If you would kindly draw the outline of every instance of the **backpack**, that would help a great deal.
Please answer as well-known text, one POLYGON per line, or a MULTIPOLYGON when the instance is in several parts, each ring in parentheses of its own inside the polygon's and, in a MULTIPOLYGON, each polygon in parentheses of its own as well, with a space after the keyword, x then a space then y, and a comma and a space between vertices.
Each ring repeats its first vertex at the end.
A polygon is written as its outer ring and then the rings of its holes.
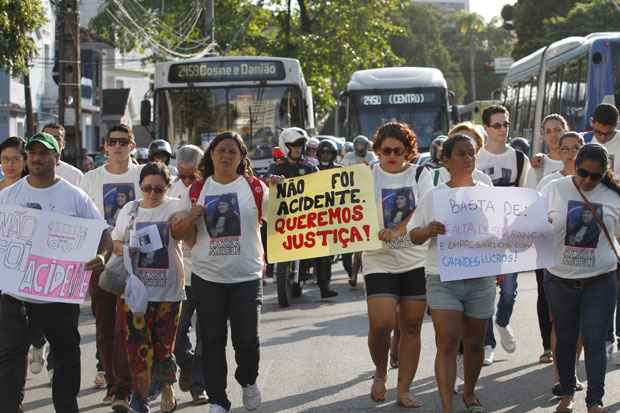
MULTIPOLYGON (((243 175, 249 185, 257 208, 258 214, 258 219, 260 223, 263 219, 262 206, 264 193, 260 179, 254 176, 247 176, 243 175)), ((197 180, 193 182, 190 188, 190 200, 193 204, 197 201, 205 182, 204 180, 197 180)))
POLYGON ((415 180, 417 184, 421 175, 425 169, 427 169, 433 173, 433 186, 437 186, 439 182, 440 170, 440 168, 434 168, 429 165, 423 165, 417 167, 415 175, 415 180))

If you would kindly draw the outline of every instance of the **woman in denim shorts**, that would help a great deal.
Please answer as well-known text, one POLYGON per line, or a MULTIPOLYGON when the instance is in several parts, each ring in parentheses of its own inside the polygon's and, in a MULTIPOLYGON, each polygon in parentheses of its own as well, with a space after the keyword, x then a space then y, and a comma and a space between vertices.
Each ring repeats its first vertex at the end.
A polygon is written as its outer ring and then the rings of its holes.
POLYGON ((426 282, 427 300, 432 312, 432 317, 436 336, 437 350, 435 368, 436 377, 442 401, 442 413, 451 413, 453 392, 456 375, 456 359, 461 339, 463 344, 465 373, 463 393, 463 400, 467 412, 478 413, 486 412, 474 392, 482 365, 486 321, 493 313, 495 294, 495 277, 490 277, 444 282, 440 280, 437 262, 437 235, 446 233, 445 225, 435 220, 436 212, 433 202, 433 191, 443 189, 463 187, 487 186, 473 179, 476 160, 475 143, 469 136, 458 134, 445 141, 442 152, 442 162, 450 173, 450 181, 439 185, 424 197, 408 227, 410 237, 413 243, 420 245, 430 240, 426 263, 426 282))

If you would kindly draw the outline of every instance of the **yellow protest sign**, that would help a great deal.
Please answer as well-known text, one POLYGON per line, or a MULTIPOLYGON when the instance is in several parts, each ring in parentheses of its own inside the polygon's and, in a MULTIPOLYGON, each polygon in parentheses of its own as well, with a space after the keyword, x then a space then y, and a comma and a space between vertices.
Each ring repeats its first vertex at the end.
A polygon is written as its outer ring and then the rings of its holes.
POLYGON ((300 177, 287 179, 281 183, 271 187, 268 208, 267 257, 269 263, 284 262, 381 248, 381 242, 378 238, 379 227, 373 180, 370 168, 365 165, 355 165, 350 167, 330 169, 300 177))

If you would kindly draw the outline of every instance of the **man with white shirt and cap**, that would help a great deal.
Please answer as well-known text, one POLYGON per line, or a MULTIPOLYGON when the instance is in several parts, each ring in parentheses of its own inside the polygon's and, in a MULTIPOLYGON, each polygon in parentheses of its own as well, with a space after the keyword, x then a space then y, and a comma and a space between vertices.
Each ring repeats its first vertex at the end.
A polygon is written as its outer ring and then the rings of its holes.
MULTIPOLYGON (((79 187, 83 176, 81 170, 61 160, 59 160, 56 170, 57 175, 72 184, 79 187)), ((41 131, 52 135, 58 142, 61 154, 65 147, 65 128, 61 125, 57 123, 49 123, 44 126, 41 131)))

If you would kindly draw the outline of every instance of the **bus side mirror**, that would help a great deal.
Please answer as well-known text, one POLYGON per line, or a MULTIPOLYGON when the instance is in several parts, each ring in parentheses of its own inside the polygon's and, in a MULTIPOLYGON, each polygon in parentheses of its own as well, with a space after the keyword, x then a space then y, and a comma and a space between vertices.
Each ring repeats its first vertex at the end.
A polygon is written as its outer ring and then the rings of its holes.
POLYGON ((146 127, 150 125, 152 120, 151 115, 151 104, 150 100, 142 100, 140 109, 141 125, 146 127))

